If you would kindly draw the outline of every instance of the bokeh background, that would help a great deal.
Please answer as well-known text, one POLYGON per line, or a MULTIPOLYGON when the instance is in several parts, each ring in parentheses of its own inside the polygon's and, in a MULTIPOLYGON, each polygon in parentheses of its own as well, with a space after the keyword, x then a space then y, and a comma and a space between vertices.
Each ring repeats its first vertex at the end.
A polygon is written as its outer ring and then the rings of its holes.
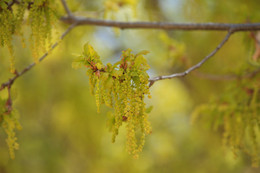
MULTIPOLYGON (((191 124, 191 114, 198 105, 209 102, 211 98, 221 95, 226 87, 231 81, 217 81, 205 78, 201 75, 191 74, 184 78, 161 81, 154 84, 151 89, 152 97, 146 101, 147 105, 153 105, 153 111, 148 115, 154 132, 147 137, 145 145, 139 159, 133 159, 126 151, 125 146, 126 136, 123 126, 114 144, 111 143, 111 137, 106 124, 107 118, 106 113, 111 110, 102 105, 100 114, 96 113, 95 98, 90 94, 88 80, 84 70, 75 70, 70 67, 74 58, 82 52, 83 43, 89 42, 105 62, 116 62, 120 57, 121 51, 130 48, 136 53, 142 50, 147 50, 151 52, 146 56, 151 67, 149 73, 150 77, 183 71, 189 66, 196 63, 212 51, 225 36, 225 32, 201 31, 171 31, 135 29, 131 30, 116 30, 111 28, 88 26, 81 26, 74 29, 51 54, 45 60, 16 81, 13 87, 13 94, 16 98, 14 105, 20 115, 20 121, 23 129, 17 132, 20 148, 17 152, 14 160, 10 159, 5 141, 6 135, 1 128, 0 133, 0 173, 81 173, 85 172, 100 173, 177 172, 211 173, 238 172, 244 173, 259 172, 259 169, 251 167, 250 157, 241 154, 235 159, 230 149, 222 147, 221 133, 211 129, 207 122, 198 122, 191 124)), ((127 21, 139 21, 202 22, 237 23, 260 22, 259 0, 217 0, 140 0, 137 5, 135 15, 131 7, 125 7, 107 16, 107 19, 127 21)), ((254 50, 254 44, 248 33, 236 33, 218 53, 198 71, 204 74, 229 74, 241 70, 243 64, 247 64, 254 50)), ((75 14, 96 18, 102 18, 104 11, 104 0, 66 0, 75 14)), ((14 37, 15 53, 17 66, 20 70, 33 61, 27 41, 27 48, 22 47, 20 38, 14 37)), ((0 84, 12 76, 8 73, 9 64, 9 54, 6 49, 0 48, 0 84)), ((57 23, 55 35, 60 35, 68 25, 57 23)), ((57 1, 58 13, 65 14, 59 1, 57 1)), ((29 38, 30 31, 25 25, 24 29, 25 37, 29 38)))

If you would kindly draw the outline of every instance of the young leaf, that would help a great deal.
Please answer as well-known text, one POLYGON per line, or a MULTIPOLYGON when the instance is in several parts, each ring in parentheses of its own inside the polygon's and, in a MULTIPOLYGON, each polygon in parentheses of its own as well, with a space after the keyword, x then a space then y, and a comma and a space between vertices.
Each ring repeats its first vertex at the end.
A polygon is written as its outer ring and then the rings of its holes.
POLYGON ((148 113, 150 113, 152 111, 153 107, 154 106, 148 106, 150 107, 146 108, 145 112, 148 113))
POLYGON ((97 63, 96 66, 98 70, 101 70, 103 67, 104 66, 100 63, 97 63))
POLYGON ((136 54, 136 57, 140 55, 147 55, 149 52, 150 54, 150 52, 146 50, 144 50, 140 51, 140 52, 136 54))

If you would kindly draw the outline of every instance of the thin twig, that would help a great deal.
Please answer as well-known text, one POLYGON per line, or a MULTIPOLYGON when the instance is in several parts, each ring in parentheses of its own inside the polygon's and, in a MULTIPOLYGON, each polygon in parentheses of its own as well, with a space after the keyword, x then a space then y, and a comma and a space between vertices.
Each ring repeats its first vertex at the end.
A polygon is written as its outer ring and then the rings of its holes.
POLYGON ((153 29, 174 30, 192 30, 190 31, 199 30, 220 31, 228 31, 233 28, 233 31, 249 31, 260 30, 260 23, 250 23, 240 24, 218 23, 181 23, 159 22, 146 22, 142 21, 136 22, 125 22, 106 20, 95 19, 83 17, 72 16, 62 17, 60 20, 64 22, 69 24, 77 22, 79 26, 80 25, 91 25, 109 27, 115 27, 123 29, 153 29))
POLYGON ((170 75, 154 77, 149 79, 150 84, 150 88, 156 81, 167 79, 171 79, 177 77, 183 77, 185 76, 194 70, 200 67, 208 60, 217 53, 220 48, 226 43, 234 31, 232 29, 230 30, 229 31, 225 37, 217 47, 208 55, 198 63, 195 65, 191 67, 185 71, 180 73, 175 73, 170 75))
MULTIPOLYGON (((20 72, 16 72, 14 77, 10 79, 6 82, 1 85, 0 90, 0 91, 7 87, 11 86, 16 79, 21 76, 28 71, 33 68, 36 64, 34 61, 33 63, 32 63, 25 68, 20 72)), ((47 56, 60 42, 76 25, 77 27, 77 23, 73 23, 75 24, 70 25, 64 33, 60 36, 60 40, 54 43, 51 47, 49 51, 45 53, 42 57, 39 58, 39 62, 43 61, 47 56)))
POLYGON ((16 0, 12 0, 14 1, 11 1, 8 5, 7 9, 12 10, 12 6, 16 3, 20 3, 16 0))
POLYGON ((258 74, 260 73, 260 68, 257 69, 253 71, 249 72, 248 72, 244 74, 240 75, 234 74, 222 75, 202 73, 198 71, 195 71, 191 74, 193 74, 198 77, 201 78, 208 79, 206 80, 222 81, 230 81, 240 79, 248 78, 252 78, 258 74))
MULTIPOLYGON (((71 18, 72 14, 67 4, 66 0, 61 0, 63 6, 69 18, 70 16, 71 18)), ((75 23, 75 22, 74 21, 74 23, 75 23)))
POLYGON ((8 98, 5 105, 6 109, 6 112, 5 110, 4 114, 9 115, 12 111, 13 107, 12 109, 12 105, 11 90, 11 85, 10 85, 6 88, 8 88, 8 98))

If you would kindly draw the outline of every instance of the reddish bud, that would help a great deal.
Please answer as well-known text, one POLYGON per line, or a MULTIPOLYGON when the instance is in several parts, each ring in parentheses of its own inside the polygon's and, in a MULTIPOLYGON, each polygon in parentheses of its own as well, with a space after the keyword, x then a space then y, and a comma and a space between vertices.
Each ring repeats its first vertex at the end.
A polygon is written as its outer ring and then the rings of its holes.
POLYGON ((123 116, 122 119, 123 121, 127 121, 128 118, 125 116, 123 116))

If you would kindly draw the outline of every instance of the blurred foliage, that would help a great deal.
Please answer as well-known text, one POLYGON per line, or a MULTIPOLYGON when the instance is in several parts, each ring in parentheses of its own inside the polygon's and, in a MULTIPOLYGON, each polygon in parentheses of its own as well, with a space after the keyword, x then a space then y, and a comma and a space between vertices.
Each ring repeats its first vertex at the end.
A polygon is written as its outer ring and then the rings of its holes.
POLYGON ((223 133, 223 144, 231 148, 235 157, 237 157, 239 152, 243 151, 248 154, 252 157, 252 165, 258 168, 259 158, 259 134, 260 122, 259 115, 260 111, 259 98, 259 81, 254 79, 249 82, 243 80, 230 84, 228 89, 224 92, 222 96, 217 98, 209 103, 197 107, 192 116, 193 122, 200 117, 199 114, 202 114, 204 119, 208 119, 207 121, 211 123, 214 130, 222 129, 223 133), (211 116, 204 116, 209 115, 211 116))
MULTIPOLYGON (((47 59, 16 81, 12 88, 17 93, 17 97, 14 101, 13 106, 21 116, 20 120, 23 130, 16 132, 20 149, 16 152, 16 158, 11 161, 5 140, 7 138, 2 127, 0 133, 0 173, 39 172, 95 172, 196 172, 200 173, 207 172, 260 172, 259 168, 251 168, 251 157, 238 150, 240 146, 235 141, 243 141, 249 148, 251 153, 256 153, 255 149, 258 147, 259 135, 258 125, 254 116, 259 116, 257 105, 252 99, 259 87, 259 75, 239 81, 212 80, 207 74, 221 75, 232 74, 242 76, 258 68, 250 63, 255 49, 253 40, 247 32, 234 34, 229 41, 214 57, 198 70, 202 75, 193 73, 184 78, 157 82, 151 88, 152 99, 146 100, 146 104, 155 106, 148 117, 154 130, 147 138, 143 150, 138 160, 134 159, 125 152, 125 146, 127 130, 123 127, 114 144, 111 143, 111 137, 107 129, 107 119, 106 114, 111 108, 100 106, 101 113, 97 115, 95 99, 89 91, 90 87, 84 71, 77 71, 71 68, 71 64, 76 54, 80 53, 83 43, 90 42, 100 55, 102 61, 113 63, 118 61, 122 51, 131 48, 135 54, 143 50, 149 50, 147 61, 151 68, 148 72, 148 76, 155 76, 177 72, 185 70, 189 66, 198 62, 218 45, 225 33, 217 32, 194 31, 185 32, 181 31, 135 30, 123 30, 116 34, 113 29, 91 26, 82 26, 74 29, 47 59), (215 104, 220 105, 249 108, 254 105, 253 113, 247 112, 238 112, 232 107, 229 112, 235 112, 237 117, 210 106, 215 104), (201 104, 206 105, 206 112, 202 111, 194 125, 190 125, 190 113, 201 104), (255 124, 248 128, 244 127, 246 135, 242 136, 235 128, 242 126, 244 119, 255 124), (225 142, 230 147, 222 147, 223 137, 225 142), (230 119, 239 120, 237 125, 230 119), (234 158, 234 150, 238 157, 234 158), (250 134, 250 128, 254 135, 250 134)), ((258 22, 260 17, 259 0, 241 1, 178 0, 174 1, 168 0, 141 0, 139 1, 123 1, 125 5, 117 11, 111 11, 116 19, 125 21, 140 20, 184 22, 210 22, 233 23, 258 22)), ((25 46, 24 48, 19 34, 11 35, 5 30, 4 38, 5 48, 0 47, 0 83, 6 82, 13 75, 9 72, 10 66, 10 43, 13 48, 12 53, 15 58, 15 67, 19 71, 32 62, 32 52, 28 47, 32 31, 26 24, 22 29, 25 46)), ((75 14, 99 18, 103 18, 106 8, 105 4, 110 2, 117 4, 122 1, 86 0, 67 0, 69 6, 75 14)), ((57 16, 65 15, 62 5, 58 0, 55 5, 57 16)), ((61 34, 67 26, 56 22, 56 30, 61 34)), ((7 100, 6 91, 1 91, 1 100, 7 100)), ((12 16, 10 20, 18 22, 18 17, 12 16)), ((49 23, 45 17, 46 24, 42 24, 48 29, 49 23)), ((28 12, 24 13, 24 19, 28 18, 28 12)), ((53 32, 53 40, 59 35, 53 32)))

